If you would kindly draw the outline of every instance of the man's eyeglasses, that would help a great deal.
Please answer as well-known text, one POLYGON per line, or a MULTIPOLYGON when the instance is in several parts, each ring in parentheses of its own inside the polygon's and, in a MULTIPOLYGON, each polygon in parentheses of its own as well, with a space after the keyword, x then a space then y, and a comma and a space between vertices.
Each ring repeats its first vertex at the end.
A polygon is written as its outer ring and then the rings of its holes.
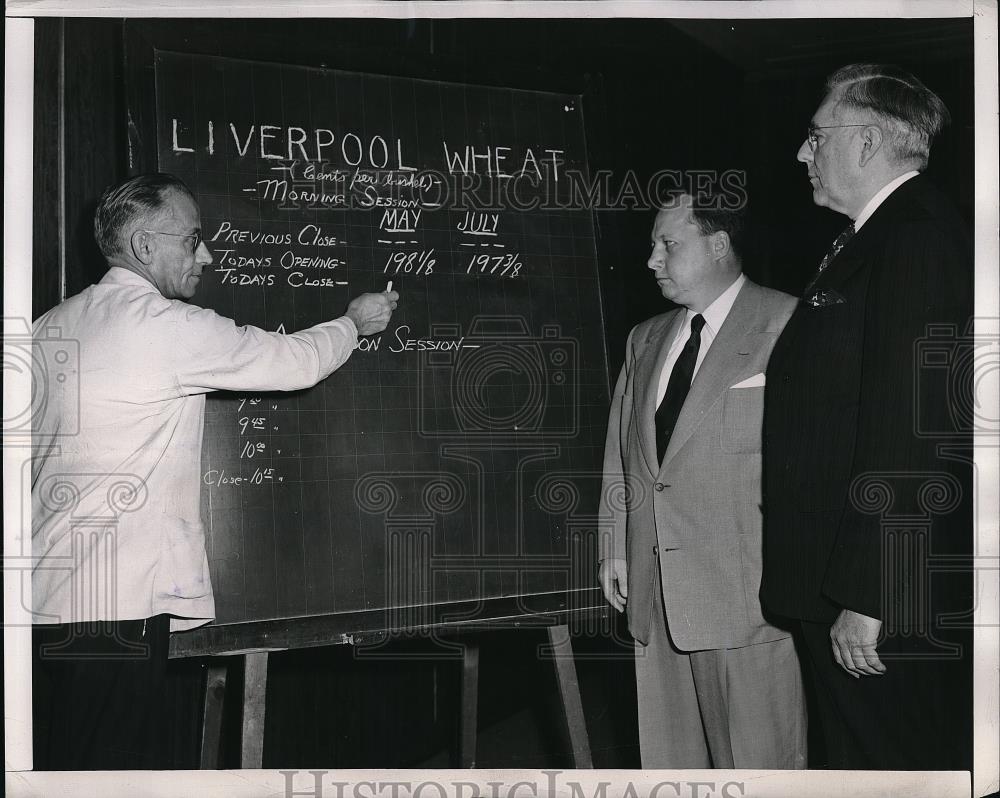
POLYGON ((202 236, 200 231, 192 234, 182 234, 146 229, 142 229, 143 232, 158 234, 181 238, 191 238, 195 240, 191 248, 191 252, 196 252, 202 243, 203 241, 202 236))
POLYGON ((828 129, 859 127, 867 127, 869 123, 857 123, 855 124, 821 126, 810 125, 807 130, 806 140, 811 150, 815 151, 819 145, 817 131, 828 129))

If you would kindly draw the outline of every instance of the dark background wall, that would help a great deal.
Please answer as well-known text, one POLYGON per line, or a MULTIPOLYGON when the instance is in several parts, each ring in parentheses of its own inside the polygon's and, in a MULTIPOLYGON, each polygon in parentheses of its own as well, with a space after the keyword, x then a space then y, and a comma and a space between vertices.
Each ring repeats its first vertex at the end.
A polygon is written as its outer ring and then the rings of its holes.
MULTIPOLYGON (((153 106, 149 57, 153 46, 183 51, 469 83, 582 94, 591 171, 610 170, 614 190, 633 172, 642 186, 657 170, 743 170, 750 198, 751 246, 745 270, 760 283, 799 292, 843 220, 812 205, 803 167, 794 158, 819 99, 824 75, 852 61, 894 62, 913 71, 942 96, 955 118, 935 146, 929 172, 972 222, 972 20, 284 20, 134 20, 43 19, 36 21, 34 315, 59 302, 63 278, 69 295, 100 279, 105 269, 89 232, 93 208, 104 186, 154 166, 155 146, 145 133, 153 106)), ((341 646, 272 656, 264 766, 448 766, 457 729, 458 663, 431 660, 367 661, 341 646)), ((559 721, 551 665, 535 656, 541 638, 533 631, 483 635, 480 767, 568 766, 568 752, 559 721)), ((598 248, 611 378, 621 364, 624 338, 633 324, 666 308, 645 269, 652 212, 648 207, 597 212, 598 248)), ((621 644, 599 635, 577 637, 581 686, 597 767, 638 767, 631 665, 621 644)), ((204 662, 176 663, 174 745, 176 767, 197 767, 199 685, 204 662)), ((421 643, 398 642, 389 651, 412 654, 421 643)), ((236 735, 228 734, 231 757, 236 735)))

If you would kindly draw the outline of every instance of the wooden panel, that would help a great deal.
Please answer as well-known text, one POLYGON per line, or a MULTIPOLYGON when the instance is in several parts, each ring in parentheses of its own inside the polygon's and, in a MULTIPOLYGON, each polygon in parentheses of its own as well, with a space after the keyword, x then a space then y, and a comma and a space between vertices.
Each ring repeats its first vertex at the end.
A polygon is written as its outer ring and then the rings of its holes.
POLYGON ((66 283, 68 297, 100 280, 107 269, 93 237, 93 213, 103 189, 126 178, 125 143, 126 126, 122 74, 122 22, 118 20, 66 19, 65 84, 65 189, 66 283))
POLYGON ((170 657, 177 658, 229 654, 245 650, 276 650, 308 648, 350 643, 367 648, 369 656, 390 639, 384 630, 393 627, 395 636, 404 638, 428 631, 439 633, 488 629, 541 628, 557 623, 586 623, 592 626, 596 619, 608 617, 610 610, 598 587, 567 596, 563 593, 491 600, 481 607, 479 602, 460 602, 453 605, 436 607, 428 614, 415 617, 410 625, 394 626, 399 619, 382 610, 353 613, 205 626, 171 635, 170 657))
POLYGON ((461 709, 459 754, 460 768, 476 768, 476 760, 478 720, 479 673, 480 647, 476 641, 469 641, 464 643, 461 686, 461 709))
POLYGON ((580 688, 569 629, 566 625, 548 627, 547 632, 552 660, 556 673, 560 699, 573 758, 574 767, 580 769, 588 769, 593 767, 591 752, 581 697, 580 688))
POLYGON ((33 157, 34 165, 33 196, 33 274, 32 317, 36 318, 60 302, 62 233, 61 180, 60 154, 61 150, 61 58, 63 43, 63 21, 58 19, 37 19, 35 23, 35 45, 33 157))
POLYGON ((250 653, 245 656, 241 745, 241 768, 262 768, 265 723, 268 654, 264 652, 250 653))
POLYGON ((203 712, 200 763, 201 769, 216 769, 220 767, 221 753, 220 748, 222 723, 225 704, 225 696, 227 681, 228 659, 214 660, 207 668, 203 712))

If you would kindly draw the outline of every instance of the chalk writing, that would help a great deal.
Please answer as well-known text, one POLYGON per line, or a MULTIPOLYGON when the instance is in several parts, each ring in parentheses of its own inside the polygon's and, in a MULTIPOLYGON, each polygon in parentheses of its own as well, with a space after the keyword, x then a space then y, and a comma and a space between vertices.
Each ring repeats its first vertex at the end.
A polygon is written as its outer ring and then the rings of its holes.
MULTIPOLYGON (((310 130, 295 125, 252 124, 248 127, 231 122, 228 126, 237 155, 242 159, 251 154, 265 160, 286 160, 323 161, 337 153, 348 166, 366 165, 378 169, 391 168, 402 171, 411 171, 416 169, 404 162, 402 141, 397 137, 392 146, 381 134, 364 139, 351 131, 338 138, 332 130, 325 128, 314 128, 310 130)), ((174 116, 171 121, 173 153, 194 153, 195 147, 183 145, 199 143, 186 138, 182 143, 183 133, 193 134, 181 120, 174 116)), ((205 151, 211 155, 215 154, 214 120, 206 122, 205 151)))
POLYGON ((388 258, 383 273, 388 274, 411 273, 416 276, 432 274, 436 261, 433 257, 434 249, 428 251, 412 252, 394 252, 388 258))
POLYGON ((260 454, 266 451, 266 443, 262 442, 254 443, 250 441, 246 441, 243 446, 240 452, 240 458, 251 459, 260 454))
POLYGON ((412 210, 402 209, 387 210, 383 212, 379 225, 382 230, 393 233, 402 232, 414 232, 420 219, 421 211, 418 207, 412 210))
POLYGON ((238 422, 241 430, 241 435, 245 434, 247 429, 263 431, 265 430, 265 417, 247 417, 245 416, 240 418, 238 422))
POLYGON ((203 474, 203 481, 205 485, 216 487, 228 485, 239 487, 245 485, 253 485, 257 486, 272 482, 284 483, 284 478, 276 474, 274 467, 256 467, 250 476, 230 474, 224 469, 210 469, 203 474))
POLYGON ((453 339, 413 338, 409 336, 410 330, 410 325, 400 325, 395 330, 393 343, 389 347, 389 351, 393 352, 414 351, 456 351, 463 347, 464 337, 453 339))
POLYGON ((235 268, 227 268, 223 267, 216 270, 220 276, 220 281, 222 285, 248 286, 271 286, 275 285, 275 276, 272 274, 258 274, 238 273, 235 268))
POLYGON ((333 288, 348 284, 345 281, 339 281, 329 277, 309 277, 305 275, 300 270, 287 274, 287 283, 294 288, 308 287, 317 288, 333 288))
POLYGON ((486 254, 474 255, 470 260, 466 272, 467 274, 488 275, 513 278, 518 276, 523 265, 520 260, 520 253, 505 253, 498 255, 490 255, 486 254))
POLYGON ((470 211, 466 211, 465 217, 455 226, 458 231, 471 235, 475 235, 496 236, 499 222, 499 214, 495 213, 483 213, 470 211))
POLYGON ((559 181, 559 167, 563 160, 558 156, 565 155, 565 150, 546 148, 540 164, 532 148, 526 148, 522 158, 520 168, 515 172, 504 172, 511 148, 506 146, 486 145, 479 146, 466 144, 462 149, 450 148, 447 141, 443 141, 442 146, 448 171, 468 176, 480 174, 501 178, 509 178, 518 175, 533 175, 539 180, 546 179, 541 167, 551 168, 553 180, 559 181))

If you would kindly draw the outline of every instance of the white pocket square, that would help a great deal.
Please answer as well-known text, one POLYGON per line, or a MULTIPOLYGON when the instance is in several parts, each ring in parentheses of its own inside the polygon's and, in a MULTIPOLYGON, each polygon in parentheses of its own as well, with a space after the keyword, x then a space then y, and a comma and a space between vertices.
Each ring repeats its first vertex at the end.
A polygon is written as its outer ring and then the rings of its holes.
POLYGON ((741 382, 730 387, 734 389, 743 388, 765 387, 765 374, 762 372, 752 376, 741 382))

